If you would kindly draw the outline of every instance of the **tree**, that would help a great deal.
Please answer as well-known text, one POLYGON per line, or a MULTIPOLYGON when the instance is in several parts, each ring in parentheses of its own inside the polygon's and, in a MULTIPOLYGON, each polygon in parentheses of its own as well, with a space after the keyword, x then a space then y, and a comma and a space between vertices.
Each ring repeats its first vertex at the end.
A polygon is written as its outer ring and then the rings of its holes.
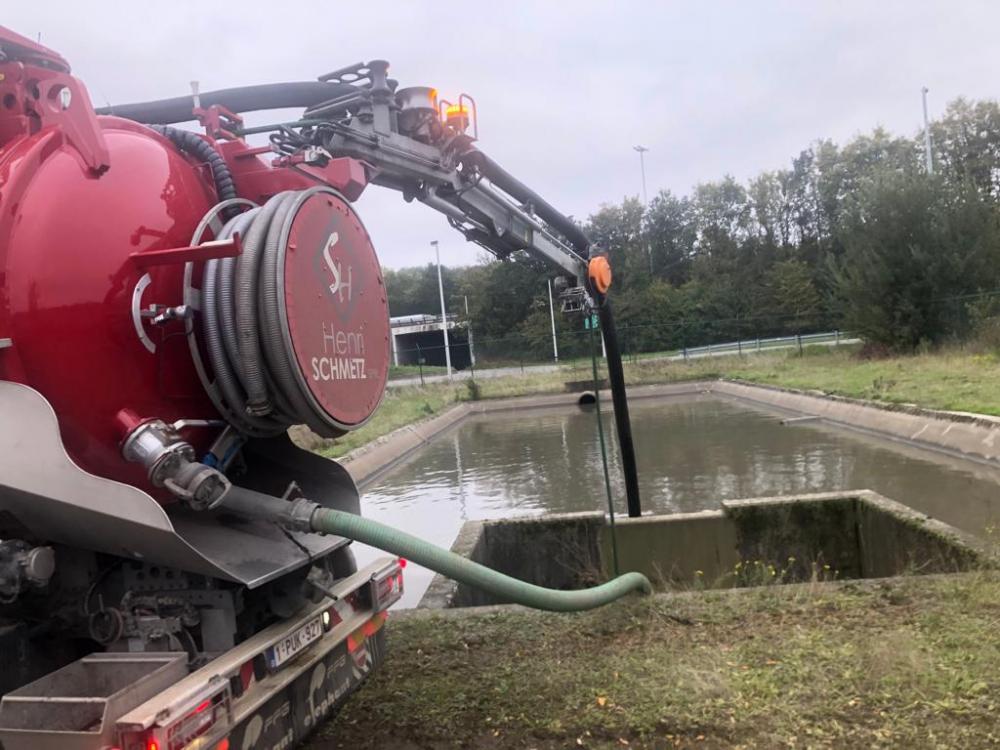
POLYGON ((837 289, 844 302, 846 325, 870 342, 905 351, 959 333, 962 304, 958 297, 995 286, 1000 266, 1000 236, 996 210, 973 188, 966 185, 952 186, 942 180, 890 171, 880 174, 861 187, 847 204, 840 232, 845 251, 833 268, 837 281, 837 289))
POLYGON ((608 257, 613 269, 614 285, 619 288, 626 286, 641 285, 649 281, 649 264, 642 224, 643 216, 643 206, 637 198, 627 198, 619 205, 603 204, 598 211, 590 217, 584 229, 592 241, 608 253, 608 257))
POLYGON ((794 326, 811 323, 820 312, 821 298, 813 281, 811 268, 801 260, 792 259, 775 263, 769 270, 766 283, 772 300, 772 310, 776 317, 789 321, 794 326))
POLYGON ((477 337, 485 341, 489 339, 500 339, 511 336, 531 311, 534 300, 547 295, 547 270, 544 265, 521 254, 517 254, 504 261, 495 260, 469 269, 462 279, 459 293, 468 296, 471 320, 477 337))
POLYGON ((653 199, 645 215, 645 229, 652 256, 652 272, 654 277, 665 280, 674 285, 680 285, 690 278, 690 267, 694 256, 697 230, 692 213, 691 201, 687 198, 678 198, 669 191, 661 191, 653 199))
MULTIPOLYGON (((765 172, 744 183, 730 177, 696 186, 688 197, 661 190, 646 208, 635 197, 602 206, 585 222, 584 231, 610 255, 616 311, 630 350, 650 350, 758 335, 779 335, 831 327, 845 322, 874 341, 901 349, 963 333, 967 305, 941 301, 991 288, 1000 278, 995 224, 1000 207, 1000 110, 998 103, 959 100, 949 104, 943 118, 931 124, 937 170, 930 180, 923 169, 922 137, 899 137, 878 127, 841 145, 819 140, 793 158, 788 168, 765 172)), ((448 309, 463 312, 462 295, 468 296, 476 339, 508 356, 519 346, 545 356, 551 335, 545 282, 552 270, 520 253, 505 261, 443 272, 448 309)), ((430 266, 385 272, 393 315, 438 311, 436 267, 430 266)), ((559 320, 569 342, 580 328, 578 320, 559 320)))
MULTIPOLYGON (((425 266, 400 269, 382 269, 392 317, 416 314, 440 314, 440 297, 438 285, 437 266, 429 263, 425 266)), ((467 271, 463 268, 457 269, 442 267, 442 280, 446 299, 450 299, 455 293, 459 285, 461 276, 467 271)))
POLYGON ((933 152, 936 167, 951 183, 970 182, 983 196, 996 201, 1000 196, 1000 106, 994 101, 972 103, 962 98, 949 103, 943 117, 931 125, 933 152))

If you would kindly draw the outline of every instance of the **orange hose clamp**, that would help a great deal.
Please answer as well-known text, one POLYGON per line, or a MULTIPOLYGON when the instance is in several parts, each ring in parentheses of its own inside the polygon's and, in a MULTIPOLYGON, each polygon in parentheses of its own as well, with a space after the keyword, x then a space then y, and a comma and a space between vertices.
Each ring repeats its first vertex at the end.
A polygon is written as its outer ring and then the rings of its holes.
POLYGON ((591 258, 588 265, 588 275, 594 289, 601 294, 606 294, 611 285, 612 279, 612 273, 611 268, 606 256, 598 255, 591 258))

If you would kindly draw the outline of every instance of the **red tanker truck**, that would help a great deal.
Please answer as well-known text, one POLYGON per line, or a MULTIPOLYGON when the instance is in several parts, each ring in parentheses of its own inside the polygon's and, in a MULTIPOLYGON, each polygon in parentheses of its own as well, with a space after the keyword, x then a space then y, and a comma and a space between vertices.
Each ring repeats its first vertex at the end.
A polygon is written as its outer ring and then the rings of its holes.
POLYGON ((291 747, 346 698, 383 659, 386 609, 401 596, 403 576, 399 552, 358 571, 349 542, 361 538, 358 489, 343 466, 295 447, 286 429, 302 423, 321 436, 336 437, 365 423, 380 404, 389 368, 388 304, 378 258, 353 203, 369 185, 387 186, 444 214, 455 229, 500 257, 523 251, 550 262, 561 276, 563 308, 599 312, 606 340, 631 508, 638 505, 624 388, 611 314, 606 261, 573 223, 477 149, 476 103, 465 94, 447 103, 430 87, 399 88, 382 60, 347 67, 311 81, 251 86, 97 110, 61 55, 0 26, 0 662, 0 742, 5 749, 48 748, 92 750, 243 750, 291 747), (302 110, 294 121, 247 128, 244 112, 291 108, 302 110))

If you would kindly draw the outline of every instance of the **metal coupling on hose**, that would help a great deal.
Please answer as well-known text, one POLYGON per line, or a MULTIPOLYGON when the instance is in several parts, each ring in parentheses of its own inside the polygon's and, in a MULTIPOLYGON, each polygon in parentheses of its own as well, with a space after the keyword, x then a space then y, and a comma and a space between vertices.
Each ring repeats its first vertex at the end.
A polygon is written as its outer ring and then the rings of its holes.
POLYGON ((122 454, 126 460, 142 464, 147 470, 147 475, 153 486, 166 488, 177 497, 196 510, 206 510, 216 507, 223 499, 232 486, 228 478, 218 470, 197 461, 193 446, 182 438, 177 427, 160 420, 150 420, 135 427, 127 436, 122 447, 122 454))
POLYGON ((313 532, 312 520, 315 513, 321 506, 305 498, 288 500, 234 485, 224 499, 222 505, 224 509, 239 515, 274 522, 291 531, 313 532))

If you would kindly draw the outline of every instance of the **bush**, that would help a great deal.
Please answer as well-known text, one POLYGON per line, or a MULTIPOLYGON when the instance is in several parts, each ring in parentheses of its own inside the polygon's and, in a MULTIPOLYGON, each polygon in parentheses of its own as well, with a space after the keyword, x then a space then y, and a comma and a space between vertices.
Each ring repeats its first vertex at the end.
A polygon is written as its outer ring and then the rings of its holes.
POLYGON ((480 384, 473 378, 466 380, 467 396, 467 400, 472 401, 477 401, 481 399, 482 396, 480 384))
POLYGON ((967 309, 971 330, 969 342, 972 349, 983 352, 1000 352, 1000 298, 988 297, 968 304, 967 309))
POLYGON ((842 222, 841 234, 846 251, 834 265, 837 289, 845 304, 846 326, 869 342, 897 351, 912 351, 923 343, 934 344, 967 333, 968 315, 956 298, 992 288, 998 277, 1000 238, 995 209, 976 192, 963 185, 950 186, 920 174, 886 172, 875 176, 858 190, 842 222))

